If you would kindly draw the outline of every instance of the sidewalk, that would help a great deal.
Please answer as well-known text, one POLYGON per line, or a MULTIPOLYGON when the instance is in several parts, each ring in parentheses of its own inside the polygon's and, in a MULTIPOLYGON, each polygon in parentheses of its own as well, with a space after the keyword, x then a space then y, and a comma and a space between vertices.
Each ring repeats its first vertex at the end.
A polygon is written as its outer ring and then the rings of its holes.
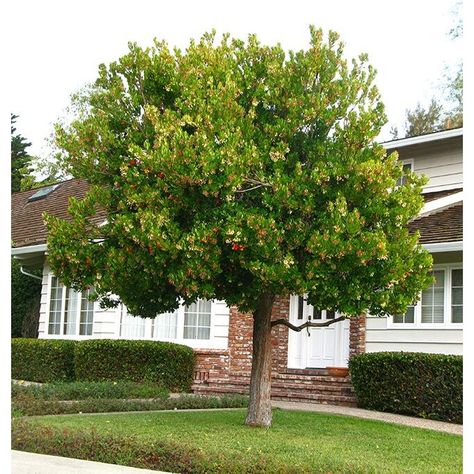
POLYGON ((408 416, 382 412, 367 410, 359 408, 341 406, 310 403, 291 402, 281 401, 272 401, 272 406, 276 408, 327 413, 337 414, 381 421, 397 424, 449 433, 452 434, 463 435, 463 426, 461 425, 438 421, 412 417, 408 416))
POLYGON ((25 452, 12 450, 12 474, 49 474, 56 473, 60 474, 64 473, 71 474, 158 474, 161 472, 152 470, 134 468, 123 466, 82 460, 76 459, 25 452))

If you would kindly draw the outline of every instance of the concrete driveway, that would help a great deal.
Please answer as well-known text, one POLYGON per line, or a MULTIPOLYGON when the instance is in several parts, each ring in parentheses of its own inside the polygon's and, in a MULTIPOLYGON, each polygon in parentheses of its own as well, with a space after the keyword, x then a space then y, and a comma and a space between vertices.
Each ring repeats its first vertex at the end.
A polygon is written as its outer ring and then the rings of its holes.
POLYGON ((122 466, 76 459, 46 455, 12 450, 12 468, 11 472, 14 474, 50 474, 55 473, 60 474, 64 473, 71 474, 156 474, 160 472, 146 469, 141 469, 122 466))

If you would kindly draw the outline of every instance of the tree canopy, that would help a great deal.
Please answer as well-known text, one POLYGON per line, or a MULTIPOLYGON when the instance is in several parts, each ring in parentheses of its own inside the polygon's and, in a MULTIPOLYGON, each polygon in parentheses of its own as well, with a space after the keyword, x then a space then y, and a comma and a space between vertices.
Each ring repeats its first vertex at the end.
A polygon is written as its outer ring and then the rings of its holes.
POLYGON ((32 158, 27 152, 27 148, 31 146, 31 143, 27 141, 25 137, 18 133, 17 134, 15 125, 18 115, 11 114, 11 193, 22 190, 22 180, 29 177, 32 171, 30 167, 32 158))
POLYGON ((54 272, 73 288, 92 286, 105 306, 123 302, 132 314, 150 317, 176 308, 179 301, 190 303, 198 297, 223 300, 244 310, 256 311, 261 294, 307 294, 309 302, 319 308, 332 308, 349 316, 368 311, 376 316, 403 312, 428 282, 431 259, 408 231, 406 223, 422 209, 421 178, 409 173, 405 185, 395 187, 402 172, 395 153, 388 156, 382 146, 374 141, 386 119, 378 90, 374 84, 375 72, 365 55, 351 61, 344 59, 342 42, 334 31, 325 39, 321 30, 312 28, 308 50, 287 53, 279 46, 264 46, 253 35, 245 42, 225 35, 217 45, 214 33, 204 35, 199 42, 192 41, 186 51, 170 50, 166 43, 157 41, 147 49, 131 43, 129 53, 109 65, 100 65, 98 81, 75 98, 76 120, 56 126, 56 139, 69 173, 87 179, 93 185, 85 200, 70 203, 71 222, 47 216, 49 259, 54 272), (100 208, 106 215, 103 225, 93 225, 89 219, 100 208))

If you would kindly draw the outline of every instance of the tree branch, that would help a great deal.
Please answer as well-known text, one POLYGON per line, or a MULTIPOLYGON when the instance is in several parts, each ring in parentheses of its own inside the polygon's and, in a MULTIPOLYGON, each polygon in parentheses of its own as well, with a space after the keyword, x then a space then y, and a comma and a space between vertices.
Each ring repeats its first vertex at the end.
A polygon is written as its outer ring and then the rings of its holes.
POLYGON ((271 184, 262 182, 251 178, 246 178, 245 183, 251 184, 255 185, 251 187, 243 189, 239 189, 234 192, 238 193, 243 193, 257 189, 261 187, 267 187, 271 188, 272 186, 271 184))
POLYGON ((277 325, 284 325, 294 331, 299 332, 306 328, 311 327, 327 327, 333 324, 347 319, 345 316, 340 316, 340 317, 333 319, 320 323, 315 323, 308 321, 303 324, 299 326, 295 326, 285 319, 279 319, 272 321, 271 326, 273 327, 277 325))

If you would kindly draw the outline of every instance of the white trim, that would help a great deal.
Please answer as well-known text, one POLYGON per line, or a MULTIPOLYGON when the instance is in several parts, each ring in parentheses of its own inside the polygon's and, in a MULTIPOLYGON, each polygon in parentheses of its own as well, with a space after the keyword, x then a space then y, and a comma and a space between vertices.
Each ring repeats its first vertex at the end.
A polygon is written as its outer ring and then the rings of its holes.
POLYGON ((446 208, 448 208, 463 201, 463 191, 461 191, 426 203, 417 217, 417 218, 426 216, 432 213, 438 212, 446 208))
POLYGON ((461 136, 463 135, 463 128, 459 128, 457 129, 447 130, 418 136, 394 140, 380 143, 386 149, 395 149, 407 146, 425 143, 461 136))
POLYGON ((35 245, 20 247, 15 247, 11 248, 11 255, 16 256, 32 253, 45 252, 47 249, 47 244, 38 244, 40 245, 35 245))
POLYGON ((458 329, 463 329, 463 323, 451 323, 451 291, 452 287, 451 282, 452 270, 463 269, 462 263, 454 263, 450 264, 443 264, 433 265, 432 271, 436 271, 443 270, 445 274, 444 291, 444 323, 421 323, 421 298, 416 302, 414 314, 414 323, 393 323, 393 316, 387 316, 387 329, 412 330, 435 329, 449 330, 458 329))
POLYGON ((436 253, 454 251, 463 251, 463 241, 457 241, 453 242, 446 242, 426 244, 421 244, 428 252, 432 253, 436 253))

